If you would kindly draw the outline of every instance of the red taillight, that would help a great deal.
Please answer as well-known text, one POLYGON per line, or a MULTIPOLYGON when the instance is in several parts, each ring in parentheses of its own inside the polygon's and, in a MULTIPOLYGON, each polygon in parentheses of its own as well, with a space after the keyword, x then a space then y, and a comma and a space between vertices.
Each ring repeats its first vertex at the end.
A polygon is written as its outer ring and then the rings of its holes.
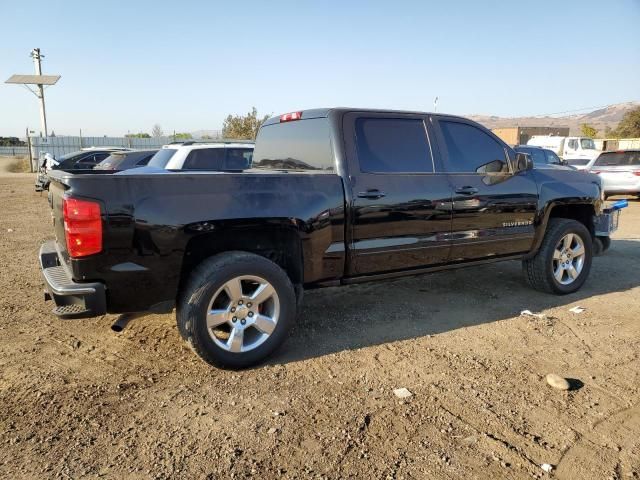
POLYGON ((302 116, 303 111, 299 111, 297 112, 293 112, 284 114, 280 116, 280 123, 285 122, 297 120, 300 120, 302 116))
POLYGON ((640 170, 637 170, 633 171, 633 174, 636 176, 640 176, 640 170))
POLYGON ((73 258, 81 257, 91 255, 102 251, 102 225, 100 205, 96 202, 71 198, 65 198, 63 201, 63 213, 65 234, 68 253, 73 258))

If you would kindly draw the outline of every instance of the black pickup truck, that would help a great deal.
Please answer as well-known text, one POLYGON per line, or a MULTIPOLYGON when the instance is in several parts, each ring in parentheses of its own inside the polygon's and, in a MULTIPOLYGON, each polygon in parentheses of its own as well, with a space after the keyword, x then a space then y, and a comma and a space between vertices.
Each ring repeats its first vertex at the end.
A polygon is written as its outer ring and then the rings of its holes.
POLYGON ((351 284, 504 260, 522 260, 526 279, 534 289, 562 295, 578 290, 588 277, 593 255, 606 249, 618 217, 604 208, 600 178, 584 172, 556 169, 535 170, 527 154, 518 154, 487 129, 467 119, 439 114, 338 108, 306 110, 271 118, 263 124, 257 137, 252 168, 241 172, 169 172, 148 167, 116 173, 93 174, 52 171, 49 197, 57 239, 41 246, 40 259, 49 298, 55 301, 54 313, 63 318, 82 318, 112 313, 177 311, 178 330, 205 362, 236 369, 261 361, 284 341, 292 324, 304 289, 351 284))

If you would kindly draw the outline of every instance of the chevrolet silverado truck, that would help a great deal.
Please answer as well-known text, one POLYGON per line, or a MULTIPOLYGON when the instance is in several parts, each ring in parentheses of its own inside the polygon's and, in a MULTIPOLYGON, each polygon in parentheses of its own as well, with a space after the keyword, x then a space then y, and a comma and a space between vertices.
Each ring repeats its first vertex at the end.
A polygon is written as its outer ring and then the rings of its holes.
POLYGON ((527 154, 518 154, 485 127, 464 118, 430 113, 339 108, 298 111, 271 118, 261 126, 256 141, 252 167, 242 171, 168 171, 148 167, 100 175, 77 172, 52 171, 49 196, 56 238, 40 247, 40 262, 46 285, 45 298, 55 301, 54 313, 62 318, 86 318, 111 313, 176 311, 178 331, 206 363, 238 369, 260 362, 282 344, 294 322, 304 289, 352 284, 507 260, 521 260, 526 280, 537 290, 560 295, 577 291, 587 279, 594 255, 608 247, 609 234, 617 227, 618 213, 604 207, 601 180, 594 174, 562 169, 534 169, 527 154))

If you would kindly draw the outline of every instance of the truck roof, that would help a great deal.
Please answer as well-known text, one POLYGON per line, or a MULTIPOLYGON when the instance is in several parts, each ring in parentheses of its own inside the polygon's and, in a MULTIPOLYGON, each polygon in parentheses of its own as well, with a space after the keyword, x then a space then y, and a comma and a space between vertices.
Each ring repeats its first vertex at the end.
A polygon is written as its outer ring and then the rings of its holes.
POLYGON ((351 107, 330 107, 326 108, 318 108, 302 110, 298 110, 293 112, 275 116, 268 119, 262 125, 270 125, 280 123, 282 118, 287 115, 300 115, 298 119, 324 118, 329 116, 330 112, 336 111, 337 112, 366 112, 379 113, 402 114, 431 114, 448 117, 461 118, 460 116, 438 113, 420 111, 404 110, 382 109, 363 108, 351 107))

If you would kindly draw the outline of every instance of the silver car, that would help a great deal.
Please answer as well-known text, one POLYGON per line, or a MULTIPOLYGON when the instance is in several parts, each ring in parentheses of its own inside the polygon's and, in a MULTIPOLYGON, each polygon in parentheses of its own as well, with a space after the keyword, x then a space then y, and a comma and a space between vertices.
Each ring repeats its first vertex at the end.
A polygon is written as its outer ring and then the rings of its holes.
POLYGON ((602 179, 603 189, 606 197, 612 195, 625 194, 629 195, 640 196, 640 150, 625 150, 621 151, 602 152, 591 164, 588 169, 591 173, 598 174, 602 179))

